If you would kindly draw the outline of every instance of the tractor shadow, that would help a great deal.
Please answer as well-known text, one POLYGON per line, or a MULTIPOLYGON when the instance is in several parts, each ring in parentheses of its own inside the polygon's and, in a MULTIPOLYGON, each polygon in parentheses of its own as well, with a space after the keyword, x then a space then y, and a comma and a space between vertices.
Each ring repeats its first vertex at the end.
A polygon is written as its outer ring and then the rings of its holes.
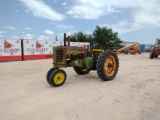
POLYGON ((100 84, 104 82, 108 82, 106 83, 110 82, 109 83, 113 80, 109 81, 102 81, 98 76, 96 71, 92 71, 88 74, 84 75, 79 75, 77 74, 78 73, 72 74, 72 76, 68 77, 65 84, 79 84, 83 83, 88 84, 93 84, 91 83, 96 84, 94 83, 99 84, 100 84))

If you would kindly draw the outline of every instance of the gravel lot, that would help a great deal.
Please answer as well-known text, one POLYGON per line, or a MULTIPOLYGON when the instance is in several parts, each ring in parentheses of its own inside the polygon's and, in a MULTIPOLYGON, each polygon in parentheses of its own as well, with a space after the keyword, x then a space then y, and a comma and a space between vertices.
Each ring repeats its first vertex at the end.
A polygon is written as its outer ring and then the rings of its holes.
POLYGON ((149 53, 142 53, 141 55, 121 54, 118 55, 120 63, 119 71, 115 79, 111 81, 107 82, 101 81, 98 77, 96 71, 92 71, 87 75, 82 76, 78 75, 74 72, 73 68, 68 68, 64 69, 67 74, 67 78, 66 82, 63 86, 59 87, 53 87, 48 84, 46 80, 46 74, 48 70, 52 67, 52 59, 42 60, 24 61, 6 62, 0 63, 0 120, 160 120, 160 58, 151 60, 149 58, 149 53))

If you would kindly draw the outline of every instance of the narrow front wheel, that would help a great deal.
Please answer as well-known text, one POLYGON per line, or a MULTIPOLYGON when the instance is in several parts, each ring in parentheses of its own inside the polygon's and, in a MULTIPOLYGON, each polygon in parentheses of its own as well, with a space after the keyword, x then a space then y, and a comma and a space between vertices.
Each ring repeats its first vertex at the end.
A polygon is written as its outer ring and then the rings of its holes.
POLYGON ((50 82, 52 86, 57 87, 58 87, 64 84, 66 80, 67 76, 65 71, 61 69, 58 69, 54 70, 51 74, 49 78, 49 84, 50 82))
POLYGON ((50 81, 49 83, 49 78, 51 74, 51 73, 56 69, 52 68, 47 72, 46 77, 47 82, 51 85, 50 81))

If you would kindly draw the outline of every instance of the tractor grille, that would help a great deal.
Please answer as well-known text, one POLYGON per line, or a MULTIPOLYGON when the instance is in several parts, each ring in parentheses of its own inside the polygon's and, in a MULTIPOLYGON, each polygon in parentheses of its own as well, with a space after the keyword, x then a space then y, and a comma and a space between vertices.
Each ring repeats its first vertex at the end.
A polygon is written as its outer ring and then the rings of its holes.
POLYGON ((63 60, 65 53, 64 55, 64 50, 57 50, 56 55, 56 61, 59 62, 63 62, 63 60))

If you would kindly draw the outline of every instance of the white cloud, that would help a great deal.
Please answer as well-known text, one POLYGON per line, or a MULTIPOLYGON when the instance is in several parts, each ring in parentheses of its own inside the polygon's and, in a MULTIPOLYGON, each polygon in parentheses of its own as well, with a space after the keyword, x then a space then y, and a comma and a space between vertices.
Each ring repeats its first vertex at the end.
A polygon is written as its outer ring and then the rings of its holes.
POLYGON ((155 0, 152 0, 152 2, 150 1, 145 2, 142 4, 141 5, 134 13, 133 16, 134 18, 133 23, 131 27, 136 28, 134 29, 148 27, 158 27, 160 26, 159 22, 160 24, 160 16, 159 18, 160 12, 160 6, 159 1, 155 0))
POLYGON ((64 2, 60 5, 65 6, 68 4, 65 2, 64 2))
POLYGON ((44 33, 50 35, 54 34, 52 31, 48 30, 44 30, 44 33))
POLYGON ((74 28, 74 26, 62 25, 57 25, 57 28, 60 29, 64 29, 73 30, 74 28))
POLYGON ((48 40, 49 38, 45 36, 38 36, 37 40, 48 40))
POLYGON ((137 4, 132 6, 132 4, 131 4, 127 6, 130 6, 134 7, 134 12, 131 13, 131 18, 133 18, 129 21, 128 19, 128 21, 124 20, 118 22, 114 24, 108 25, 109 26, 112 28, 116 29, 119 33, 124 33, 137 30, 143 29, 147 28, 160 27, 160 16, 159 18, 160 10, 160 6, 159 2, 155 0, 149 1, 142 0, 141 2, 137 2, 137 4))
POLYGON ((24 11, 27 13, 29 13, 31 11, 28 9, 24 11))
POLYGON ((4 26, 4 29, 9 30, 15 30, 17 28, 10 26, 4 26))
POLYGON ((76 0, 73 5, 69 9, 66 13, 70 15, 75 18, 82 19, 98 19, 103 16, 105 16, 107 21, 107 19, 110 19, 111 15, 112 15, 116 21, 117 18, 118 21, 120 15, 121 14, 120 21, 116 22, 113 24, 107 24, 108 27, 108 25, 116 29, 116 30, 120 30, 121 33, 132 31, 145 28, 158 27, 160 26, 160 16, 159 18, 160 12, 160 7, 159 0, 154 0, 150 1, 142 0, 141 1, 137 0, 128 1, 120 0, 116 0, 112 1, 100 0, 76 0), (125 15, 127 12, 127 20, 125 15), (124 17, 124 20, 121 19, 124 17), (114 16, 116 16, 116 18, 115 18, 114 16), (116 13, 121 13, 119 14, 116 13))
POLYGON ((31 31, 32 29, 28 27, 26 27, 25 30, 31 31))
POLYGON ((154 0, 150 1, 142 0, 141 1, 137 0, 127 1, 121 0, 107 1, 107 2, 104 0, 76 0, 75 2, 74 0, 74 5, 70 7, 70 8, 66 13, 70 15, 75 18, 82 19, 99 19, 100 17, 105 16, 106 18, 106 20, 113 16, 114 20, 118 19, 116 20, 119 20, 113 24, 109 24, 103 23, 106 25, 116 30, 120 33, 123 33, 141 29, 155 27, 160 27, 160 16, 159 18, 160 12, 160 7, 159 0, 154 0), (127 20, 126 17, 126 12, 127 14, 127 20), (121 16, 121 17, 118 16, 122 15, 121 16), (121 14, 116 14, 119 13, 121 14))
POLYGON ((42 0, 18 0, 20 1, 26 5, 28 10, 27 11, 27 12, 32 11, 32 14, 36 17, 38 17, 50 20, 56 20, 60 21, 64 19, 65 17, 63 15, 58 13, 49 6, 45 4, 42 0))
POLYGON ((23 35, 24 39, 34 39, 35 35, 27 34, 24 36, 23 35))
POLYGON ((69 8, 71 8, 68 12, 67 10, 67 14, 71 15, 75 18, 90 19, 97 19, 101 17, 106 14, 115 13, 119 12, 119 10, 114 9, 114 8, 109 5, 108 6, 109 1, 107 2, 103 0, 98 0, 100 1, 94 0, 77 0, 76 3, 77 4, 72 7, 69 8))
POLYGON ((112 28, 113 32, 117 32, 121 34, 124 33, 132 31, 132 30, 128 28, 129 24, 128 21, 124 20, 120 21, 119 21, 114 24, 100 24, 99 26, 103 27, 112 28))
POLYGON ((6 33, 6 31, 0 31, 0 34, 2 34, 6 33))

